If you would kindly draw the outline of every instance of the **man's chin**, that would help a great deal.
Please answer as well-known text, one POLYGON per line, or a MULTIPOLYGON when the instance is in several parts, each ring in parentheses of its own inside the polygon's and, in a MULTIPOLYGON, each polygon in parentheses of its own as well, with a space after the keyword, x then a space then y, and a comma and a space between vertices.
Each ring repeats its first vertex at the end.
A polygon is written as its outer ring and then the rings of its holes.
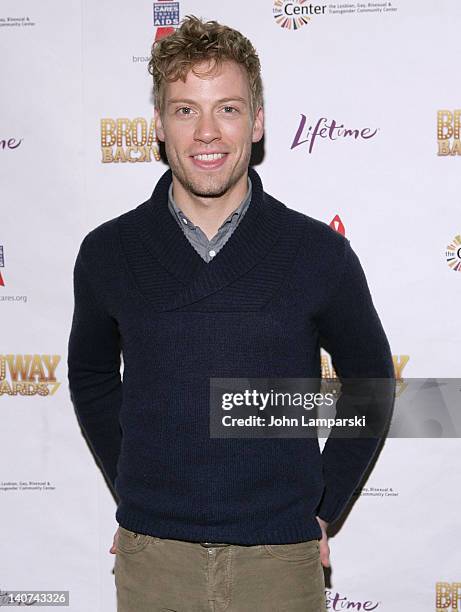
POLYGON ((207 183, 203 181, 190 180, 188 183, 188 189, 194 196, 198 197, 202 197, 217 198, 222 196, 230 189, 232 185, 231 181, 211 181, 207 183))
POLYGON ((190 190, 193 195, 197 197, 201 197, 216 198, 222 197, 228 190, 228 188, 226 187, 222 187, 224 188, 211 190, 192 189, 190 190))
POLYGON ((189 168, 179 166, 175 166, 170 163, 170 167, 178 180, 186 191, 196 197, 205 198, 219 198, 225 195, 236 183, 239 179, 238 173, 238 169, 223 169, 208 172, 201 170, 195 172, 189 168))

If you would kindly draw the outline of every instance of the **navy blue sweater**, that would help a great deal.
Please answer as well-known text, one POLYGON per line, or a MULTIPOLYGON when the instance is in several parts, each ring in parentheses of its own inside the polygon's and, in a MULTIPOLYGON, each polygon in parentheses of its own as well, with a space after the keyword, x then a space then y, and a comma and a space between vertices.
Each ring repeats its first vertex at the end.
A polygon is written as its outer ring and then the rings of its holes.
POLYGON ((68 372, 71 396, 80 423, 108 480, 114 485, 118 502, 116 517, 119 524, 134 531, 165 538, 243 544, 290 543, 322 537, 316 515, 331 523, 339 518, 377 449, 379 439, 328 439, 322 454, 316 438, 209 438, 209 377, 265 377, 320 378, 320 343, 331 355, 339 377, 395 377, 389 345, 371 298, 362 267, 348 240, 324 223, 292 209, 265 193, 258 173, 249 168, 254 194, 245 216, 223 249, 208 264, 195 252, 168 209, 167 195, 172 176, 170 169, 161 177, 148 201, 90 231, 82 241, 74 269, 75 306, 68 348, 68 372), (119 372, 123 355, 123 381, 119 372))

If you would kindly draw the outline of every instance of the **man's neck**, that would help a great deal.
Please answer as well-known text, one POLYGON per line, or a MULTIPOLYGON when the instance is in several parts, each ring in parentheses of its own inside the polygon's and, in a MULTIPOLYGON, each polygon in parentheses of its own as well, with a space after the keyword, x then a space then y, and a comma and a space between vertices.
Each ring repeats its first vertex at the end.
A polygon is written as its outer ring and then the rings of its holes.
POLYGON ((233 211, 237 209, 244 199, 248 191, 248 173, 246 172, 232 188, 220 197, 202 197, 194 195, 185 189, 173 174, 173 198, 177 205, 188 218, 204 232, 208 239, 211 239, 217 232, 219 228, 225 220, 233 211))

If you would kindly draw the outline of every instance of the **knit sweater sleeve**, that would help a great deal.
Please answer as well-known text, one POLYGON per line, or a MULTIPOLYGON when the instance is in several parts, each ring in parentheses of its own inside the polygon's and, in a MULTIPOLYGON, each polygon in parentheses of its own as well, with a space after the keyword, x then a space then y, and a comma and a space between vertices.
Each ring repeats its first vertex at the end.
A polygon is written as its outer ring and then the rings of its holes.
POLYGON ((119 423, 119 415, 122 399, 122 384, 120 372, 121 358, 121 346, 117 323, 107 312, 92 285, 83 258, 84 240, 76 259, 74 270, 74 310, 68 346, 68 377, 70 394, 81 429, 92 449, 93 453, 113 491, 121 445, 121 431, 119 423))
MULTIPOLYGON (((385 382, 387 397, 383 394, 384 400, 381 406, 387 411, 383 416, 388 423, 391 416, 395 389, 395 376, 392 356, 389 344, 378 315, 373 304, 366 278, 358 257, 351 247, 348 239, 344 239, 345 254, 343 271, 338 285, 317 318, 317 323, 322 346, 330 353, 335 370, 343 385, 346 379, 390 379, 385 382)), ((325 490, 317 511, 317 516, 330 523, 336 521, 342 514, 377 451, 384 434, 379 437, 364 437, 350 438, 329 436, 325 444, 322 455, 325 490)), ((337 416, 346 409, 347 395, 339 398, 336 404, 337 416)))

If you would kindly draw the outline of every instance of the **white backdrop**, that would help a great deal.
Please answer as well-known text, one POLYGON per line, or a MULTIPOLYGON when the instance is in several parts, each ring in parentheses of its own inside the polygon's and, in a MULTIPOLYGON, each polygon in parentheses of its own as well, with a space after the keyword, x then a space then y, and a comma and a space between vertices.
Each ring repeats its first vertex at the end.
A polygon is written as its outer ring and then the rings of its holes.
MULTIPOLYGON (((0 592, 18 589, 70 590, 71 612, 115 612, 113 557, 108 552, 116 526, 114 503, 78 429, 67 389, 66 349, 73 308, 72 269, 80 242, 89 230, 146 200, 166 166, 159 161, 102 163, 101 119, 152 119, 151 81, 146 62, 155 33, 152 1, 90 0, 0 0, 1 98, 0 145, 0 416, 0 592), (32 381, 31 395, 9 394, 5 383, 32 381)), ((459 203, 461 155, 438 155, 437 112, 461 109, 461 84, 459 76, 461 9, 460 0, 397 0, 393 2, 312 4, 324 8, 295 30, 290 16, 278 21, 273 16, 307 5, 300 0, 218 3, 207 0, 179 0, 179 18, 189 14, 217 20, 243 31, 260 53, 265 89, 266 132, 264 161, 257 167, 267 191, 291 207, 328 223, 337 215, 363 265, 378 313, 389 338, 396 365, 408 358, 402 374, 406 377, 459 377, 459 308, 461 275, 447 262, 446 249, 461 232, 459 203), (309 126, 335 123, 353 131, 368 128, 363 137, 327 136, 292 146, 303 114, 307 121, 298 141, 306 140, 309 126)), ((436 582, 461 583, 461 553, 457 544, 459 531, 461 445, 459 439, 388 439, 372 473, 343 525, 330 539, 332 571, 327 576, 329 609, 378 610, 384 612, 435 612, 436 582)), ((449 147, 460 147, 452 137, 449 147)))

